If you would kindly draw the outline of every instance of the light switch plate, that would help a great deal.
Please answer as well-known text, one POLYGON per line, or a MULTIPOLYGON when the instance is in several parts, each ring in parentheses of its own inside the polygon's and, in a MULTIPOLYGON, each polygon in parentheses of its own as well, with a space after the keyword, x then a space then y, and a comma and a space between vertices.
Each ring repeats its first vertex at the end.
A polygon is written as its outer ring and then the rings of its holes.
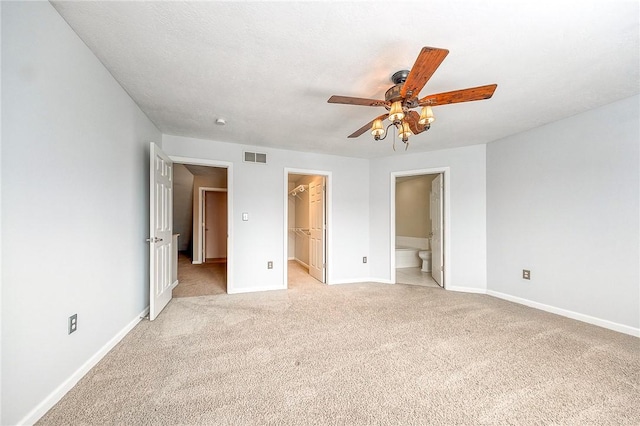
POLYGON ((242 220, 244 221, 248 221, 249 219, 249 214, 245 212, 246 213, 242 213, 242 220))
POLYGON ((523 279, 530 280, 530 274, 531 276, 530 270, 523 270, 522 277, 523 279))

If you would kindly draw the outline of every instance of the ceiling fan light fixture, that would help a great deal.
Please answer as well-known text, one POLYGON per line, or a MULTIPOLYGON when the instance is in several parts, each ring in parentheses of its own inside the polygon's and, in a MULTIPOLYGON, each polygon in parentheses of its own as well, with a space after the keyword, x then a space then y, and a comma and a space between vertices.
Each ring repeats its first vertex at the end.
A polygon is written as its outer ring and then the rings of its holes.
POLYGON ((383 136, 385 132, 385 130, 383 126, 382 119, 375 119, 373 123, 371 133, 374 137, 378 137, 378 138, 383 136))
POLYGON ((402 102, 400 101, 395 101, 394 103, 393 101, 389 114, 389 120, 392 122, 397 122, 401 121, 404 117, 405 115, 402 108, 402 102))
POLYGON ((430 124, 434 122, 435 120, 431 106, 427 106, 422 108, 419 121, 418 122, 419 124, 424 125, 430 124))
POLYGON ((405 121, 403 121, 401 127, 400 125, 398 136, 403 140, 401 141, 406 142, 412 133, 410 129, 409 124, 405 121))

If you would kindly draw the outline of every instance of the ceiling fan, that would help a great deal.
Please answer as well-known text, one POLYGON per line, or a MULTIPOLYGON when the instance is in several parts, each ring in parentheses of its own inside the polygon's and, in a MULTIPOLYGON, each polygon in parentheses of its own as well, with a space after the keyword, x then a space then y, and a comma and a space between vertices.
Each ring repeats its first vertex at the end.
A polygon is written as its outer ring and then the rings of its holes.
MULTIPOLYGON (((409 144, 408 139, 410 134, 418 134, 429 129, 431 124, 435 119, 431 107, 436 106, 491 98, 498 84, 482 86, 431 95, 418 99, 419 93, 450 51, 444 49, 423 46, 411 70, 402 70, 393 74, 391 79, 394 84, 385 94, 385 100, 380 100, 342 96, 330 96, 328 103, 381 107, 386 108, 388 112, 376 118, 347 137, 354 138, 358 137, 370 129, 375 140, 381 140, 386 138, 386 133, 392 125, 399 130, 398 134, 407 149, 409 144), (385 131, 382 121, 388 118, 390 122, 385 131), (420 115, 412 109, 422 107, 420 115)), ((392 149, 395 150, 395 141, 392 149)))

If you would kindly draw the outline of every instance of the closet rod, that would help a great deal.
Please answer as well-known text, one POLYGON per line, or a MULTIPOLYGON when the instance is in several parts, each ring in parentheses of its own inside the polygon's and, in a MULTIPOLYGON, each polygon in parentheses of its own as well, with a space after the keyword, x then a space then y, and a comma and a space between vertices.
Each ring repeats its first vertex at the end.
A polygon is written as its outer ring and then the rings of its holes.
POLYGON ((299 185, 288 193, 290 194, 288 195, 296 196, 298 192, 299 193, 304 192, 308 187, 308 185, 299 185))

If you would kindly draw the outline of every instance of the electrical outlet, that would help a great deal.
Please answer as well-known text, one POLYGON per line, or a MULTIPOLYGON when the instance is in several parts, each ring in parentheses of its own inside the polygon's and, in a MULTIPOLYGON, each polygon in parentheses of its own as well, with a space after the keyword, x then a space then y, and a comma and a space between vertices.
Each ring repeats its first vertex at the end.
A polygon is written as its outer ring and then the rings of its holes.
POLYGON ((268 261, 268 269, 273 269, 273 261, 268 261))
POLYGON ((77 329, 77 314, 73 314, 75 315, 70 316, 68 320, 68 334, 70 334, 76 331, 77 329))
POLYGON ((367 263, 367 258, 365 255, 362 259, 363 264, 364 263, 367 263))
POLYGON ((522 278, 528 280, 530 280, 530 274, 531 276, 530 270, 523 270, 522 273, 522 278))

